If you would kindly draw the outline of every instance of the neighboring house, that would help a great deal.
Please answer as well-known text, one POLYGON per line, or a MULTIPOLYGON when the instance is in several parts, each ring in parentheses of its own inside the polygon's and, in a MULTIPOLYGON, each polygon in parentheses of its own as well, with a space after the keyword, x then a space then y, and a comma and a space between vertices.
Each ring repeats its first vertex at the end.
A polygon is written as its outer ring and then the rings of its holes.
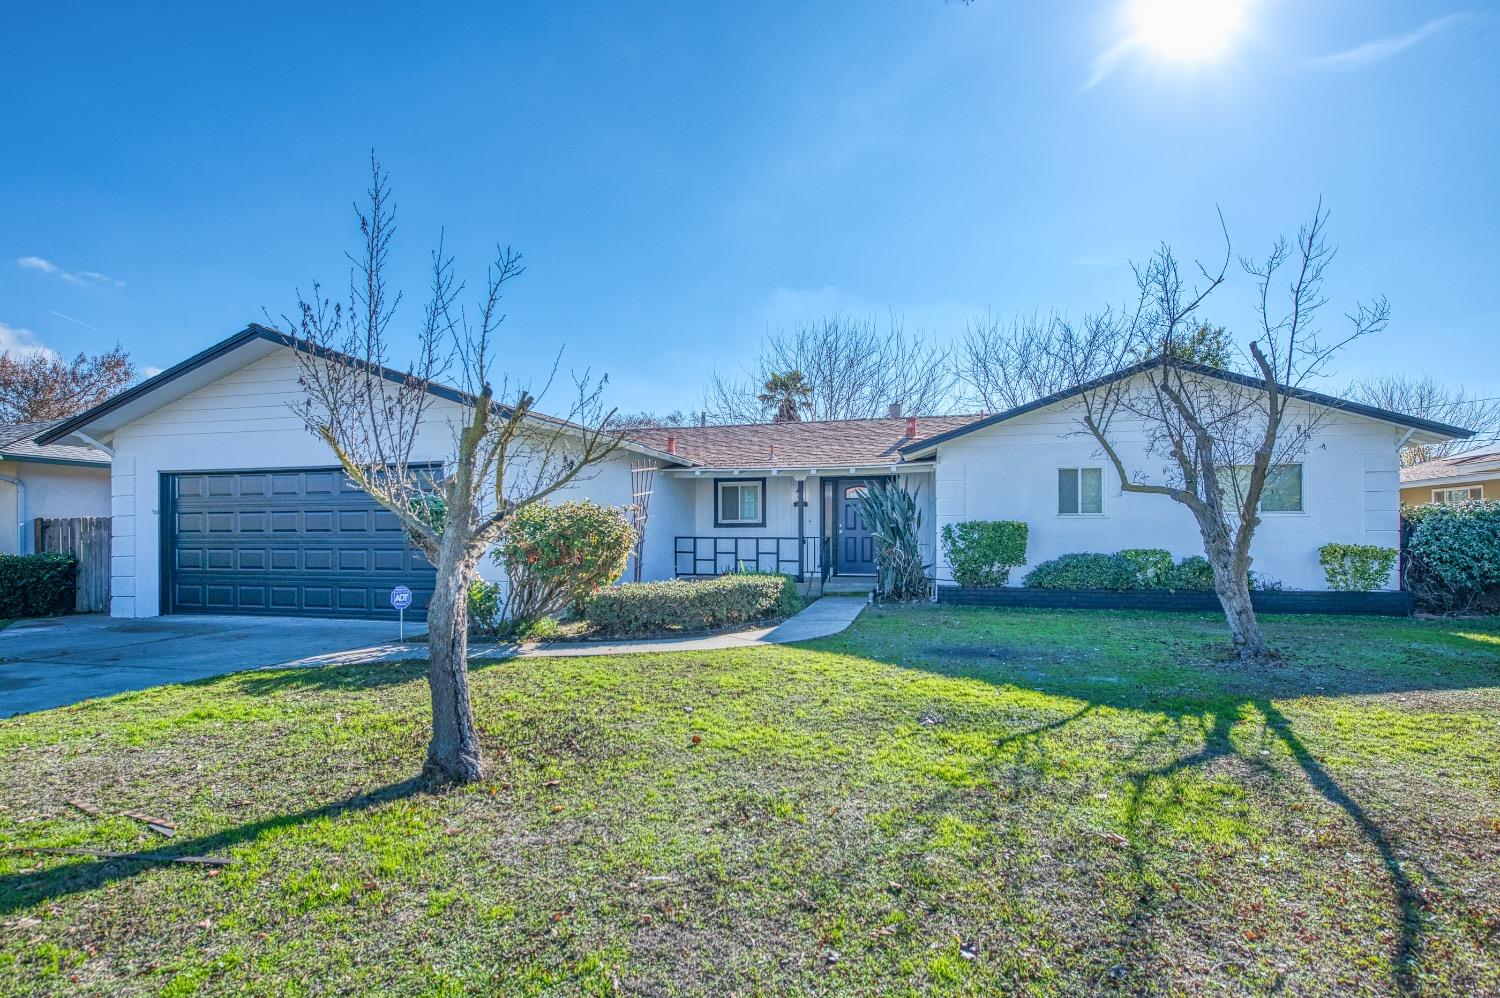
POLYGON ((1406 505, 1421 505, 1433 503, 1450 503, 1468 500, 1500 500, 1500 451, 1466 453, 1424 462, 1401 469, 1401 504, 1406 505))
POLYGON ((0 424, 0 554, 30 554, 33 547, 33 520, 110 515, 111 480, 108 455, 92 446, 67 444, 38 445, 34 439, 63 421, 52 421, 0 424))
MULTIPOLYGON (((814 587, 825 581, 867 586, 874 570, 872 540, 857 513, 858 496, 870 483, 895 479, 919 495, 922 547, 941 584, 952 582, 936 541, 943 524, 969 519, 1017 519, 1030 524, 1029 565, 1069 552, 1158 546, 1179 557, 1202 552, 1196 525, 1186 508, 1162 496, 1127 494, 1067 412, 1073 393, 1066 392, 1002 414, 632 430, 621 450, 558 498, 583 496, 620 507, 649 492, 649 513, 639 571, 644 580, 711 575, 748 567, 797 575, 814 587)), ((295 339, 272 329, 254 326, 41 435, 42 443, 93 440, 113 450, 113 613, 119 617, 194 612, 387 617, 389 588, 405 582, 423 599, 433 571, 408 545, 394 518, 345 482, 325 444, 309 434, 291 408, 302 398, 295 339)), ((1297 392, 1301 405, 1329 411, 1304 460, 1281 470, 1255 544, 1256 570, 1292 588, 1324 588, 1316 548, 1329 541, 1398 544, 1398 448, 1408 440, 1436 442, 1470 435, 1464 430, 1306 392, 1297 392)), ((445 459, 467 395, 434 385, 434 402, 413 462, 445 459)), ((1139 434, 1124 433, 1124 459, 1135 468, 1158 468, 1139 434)), ((498 580, 503 572, 486 559, 480 574, 498 580)), ((1228 381, 1239 376, 1204 370, 1228 381)))

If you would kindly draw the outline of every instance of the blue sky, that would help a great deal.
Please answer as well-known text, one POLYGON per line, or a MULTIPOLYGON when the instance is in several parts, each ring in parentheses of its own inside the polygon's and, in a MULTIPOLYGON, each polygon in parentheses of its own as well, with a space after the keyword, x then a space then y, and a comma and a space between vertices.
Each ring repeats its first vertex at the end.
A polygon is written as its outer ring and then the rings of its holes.
MULTIPOLYGON (((610 374, 612 402, 627 408, 693 407, 710 368, 739 369, 762 332, 835 309, 903 314, 907 326, 949 338, 972 312, 1062 309, 1076 314, 1126 296, 1130 261, 1168 240, 1185 256, 1220 254, 1215 206, 1222 208, 1237 252, 1258 255, 1326 198, 1340 255, 1331 272, 1329 325, 1353 299, 1387 294, 1395 316, 1390 331, 1352 347, 1337 378, 1418 368, 1484 395, 1499 395, 1500 153, 1500 17, 1477 4, 1247 0, 1241 29, 1215 59, 1183 63, 1128 44, 1131 0, 1053 4, 909 0, 883 4, 479 4, 449 15, 435 7, 254 4, 211 13, 206 5, 21 6, 0 39, 8 95, 0 108, 0 346, 44 345, 66 353, 122 342, 144 367, 166 367, 270 312, 279 316, 314 277, 341 286, 369 149, 375 146, 392 175, 400 211, 396 278, 418 296, 428 250, 443 227, 463 274, 479 276, 496 240, 517 246, 529 266, 509 298, 508 368, 536 378, 562 345, 566 364, 610 374)), ((1208 313, 1233 329, 1249 330, 1249 282, 1239 277, 1208 313)))

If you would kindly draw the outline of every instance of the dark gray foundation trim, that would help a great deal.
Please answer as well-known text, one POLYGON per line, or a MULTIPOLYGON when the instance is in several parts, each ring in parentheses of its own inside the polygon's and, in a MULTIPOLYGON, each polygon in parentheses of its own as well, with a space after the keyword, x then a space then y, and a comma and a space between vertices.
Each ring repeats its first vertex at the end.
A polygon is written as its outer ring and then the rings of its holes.
MULTIPOLYGON (((1099 590, 1057 590, 1016 587, 978 588, 938 586, 936 602, 954 605, 1052 609, 1133 610, 1222 613, 1222 607, 1214 593, 1149 590, 1125 591, 1099 590)), ((1251 593, 1256 611, 1264 613, 1410 616, 1413 611, 1413 598, 1409 591, 1342 592, 1328 591, 1263 591, 1251 593)))

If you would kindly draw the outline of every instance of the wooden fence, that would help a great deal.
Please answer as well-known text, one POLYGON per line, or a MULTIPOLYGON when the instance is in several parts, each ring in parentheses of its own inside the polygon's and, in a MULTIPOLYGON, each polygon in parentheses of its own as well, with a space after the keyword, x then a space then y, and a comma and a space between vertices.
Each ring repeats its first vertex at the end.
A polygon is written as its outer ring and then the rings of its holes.
POLYGON ((110 603, 111 562, 110 517, 76 517, 52 519, 35 518, 34 523, 34 552, 58 552, 72 555, 78 563, 75 608, 77 612, 108 612, 110 603))

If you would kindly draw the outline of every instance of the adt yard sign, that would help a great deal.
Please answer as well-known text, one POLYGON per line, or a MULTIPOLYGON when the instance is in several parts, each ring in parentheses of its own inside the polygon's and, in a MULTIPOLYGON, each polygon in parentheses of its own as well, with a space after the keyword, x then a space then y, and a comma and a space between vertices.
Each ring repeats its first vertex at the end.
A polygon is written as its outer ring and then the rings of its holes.
POLYGON ((399 639, 404 641, 404 611, 413 603, 413 593, 409 588, 403 585, 397 585, 392 590, 390 596, 390 604, 398 610, 399 620, 399 639))

